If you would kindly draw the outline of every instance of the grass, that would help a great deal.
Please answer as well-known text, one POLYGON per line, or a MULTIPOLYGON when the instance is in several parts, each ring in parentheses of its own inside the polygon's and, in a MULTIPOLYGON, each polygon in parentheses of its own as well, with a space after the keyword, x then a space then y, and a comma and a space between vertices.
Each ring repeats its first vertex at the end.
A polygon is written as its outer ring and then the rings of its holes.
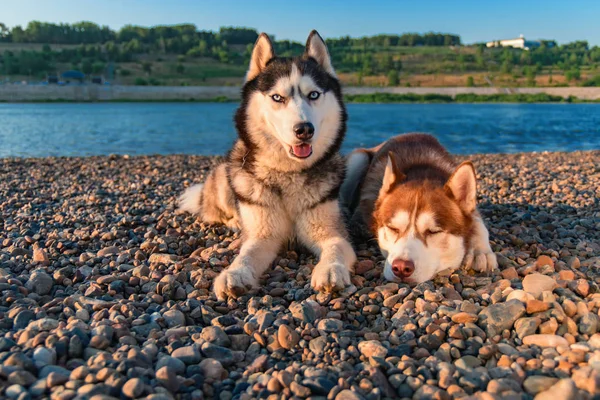
POLYGON ((600 100, 584 100, 572 96, 567 98, 551 95, 545 93, 527 94, 494 94, 490 95, 466 94, 459 94, 454 97, 448 95, 434 94, 426 94, 422 95, 416 94, 402 94, 380 93, 372 94, 346 95, 345 101, 351 103, 582 103, 586 102, 593 103, 600 103, 600 100))
POLYGON ((423 95, 415 94, 403 94, 381 93, 375 93, 371 94, 345 95, 345 101, 351 103, 450 103, 455 101, 451 96, 438 94, 427 94, 423 95))
MULTIPOLYGON (((441 103, 600 103, 600 99, 596 100, 588 100, 582 99, 572 96, 565 98, 559 96, 542 93, 495 94, 483 95, 471 93, 458 94, 454 96, 433 93, 429 94, 419 94, 411 93, 399 94, 379 92, 368 94, 345 95, 344 100, 348 103, 441 103)), ((90 100, 86 101, 63 99, 30 100, 16 101, 20 103, 64 103, 87 102, 111 102, 115 103, 142 102, 183 102, 216 103, 239 102, 238 98, 231 98, 224 96, 215 96, 215 97, 204 99, 191 98, 183 99, 152 99, 144 100, 130 99, 108 100, 90 100)), ((9 102, 0 100, 0 104, 9 102)))

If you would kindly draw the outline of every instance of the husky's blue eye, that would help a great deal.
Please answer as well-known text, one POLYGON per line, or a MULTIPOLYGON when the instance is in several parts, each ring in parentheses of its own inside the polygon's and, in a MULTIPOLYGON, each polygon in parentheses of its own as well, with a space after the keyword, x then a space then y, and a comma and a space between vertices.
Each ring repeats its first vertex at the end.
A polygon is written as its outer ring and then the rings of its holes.
POLYGON ((272 101, 279 102, 283 102, 283 97, 281 95, 275 94, 270 97, 274 100, 272 101))
POLYGON ((320 97, 320 93, 317 91, 313 91, 308 94, 308 98, 311 100, 315 100, 319 98, 320 97))

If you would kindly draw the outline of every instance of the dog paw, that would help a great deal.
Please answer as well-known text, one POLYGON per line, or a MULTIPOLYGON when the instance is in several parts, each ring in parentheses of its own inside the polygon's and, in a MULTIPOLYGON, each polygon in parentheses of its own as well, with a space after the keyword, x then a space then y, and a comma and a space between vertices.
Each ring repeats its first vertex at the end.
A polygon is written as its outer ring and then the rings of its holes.
POLYGON ((491 272, 496 269, 497 269, 498 265, 496 256, 489 245, 483 248, 470 249, 470 250, 465 257, 464 268, 472 270, 479 273, 486 272, 491 272))
POLYGON ((224 224, 230 229, 235 232, 239 232, 241 230, 241 226, 238 219, 236 218, 232 218, 230 219, 225 221, 224 224))
POLYGON ((214 282, 214 292, 219 300, 225 300, 229 297, 236 298, 242 296, 250 290, 257 286, 257 281, 249 267, 240 267, 233 269, 229 268, 220 273, 214 282))
POLYGON ((326 292, 338 290, 342 290, 351 283, 349 270, 345 265, 336 263, 337 264, 325 264, 327 265, 318 264, 312 272, 311 285, 316 291, 324 291, 326 292))

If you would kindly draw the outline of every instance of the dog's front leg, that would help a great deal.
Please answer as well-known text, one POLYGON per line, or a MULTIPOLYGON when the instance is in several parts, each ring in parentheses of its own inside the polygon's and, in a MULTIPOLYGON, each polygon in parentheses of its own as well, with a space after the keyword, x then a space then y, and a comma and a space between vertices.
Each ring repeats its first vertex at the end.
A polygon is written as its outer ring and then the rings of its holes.
POLYGON ((317 291, 329 291, 341 289, 350 284, 350 272, 353 271, 356 256, 352 247, 347 239, 347 235, 342 221, 338 201, 330 201, 316 206, 304 212, 297 222, 297 234, 300 240, 320 257, 319 263, 315 267, 312 273, 311 286, 317 291))
POLYGON ((463 264, 467 269, 472 269, 477 272, 490 272, 497 268, 497 258, 490 245, 489 238, 489 233, 480 215, 477 212, 473 219, 474 228, 469 249, 465 257, 463 264))
POLYGON ((288 238, 291 230, 291 225, 289 221, 274 218, 274 216, 286 215, 285 212, 276 212, 280 210, 267 209, 261 206, 240 203, 239 209, 244 239, 239 255, 234 259, 233 263, 216 278, 214 284, 214 290, 217 297, 222 300, 228 297, 239 297, 258 285, 258 280, 275 258, 284 241, 288 238))

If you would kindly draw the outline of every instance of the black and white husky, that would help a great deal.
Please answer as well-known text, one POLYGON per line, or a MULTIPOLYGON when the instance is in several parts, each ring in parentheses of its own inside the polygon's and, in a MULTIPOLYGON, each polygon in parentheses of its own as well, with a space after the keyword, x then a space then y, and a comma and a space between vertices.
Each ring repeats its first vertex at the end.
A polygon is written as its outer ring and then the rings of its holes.
POLYGON ((257 286, 260 277, 270 265, 283 245, 291 238, 296 238, 321 258, 310 278, 312 287, 317 290, 341 289, 350 283, 350 273, 356 260, 355 254, 348 241, 338 202, 338 193, 344 177, 345 165, 339 151, 345 133, 347 116, 342 98, 340 84, 336 77, 326 45, 315 30, 308 37, 304 54, 295 58, 276 57, 269 37, 262 33, 255 44, 242 93, 242 100, 234 118, 239 137, 224 162, 211 173, 204 184, 190 187, 180 198, 180 209, 200 215, 203 221, 241 228, 243 241, 240 253, 229 267, 218 276, 213 284, 217 298, 236 297, 257 286))

